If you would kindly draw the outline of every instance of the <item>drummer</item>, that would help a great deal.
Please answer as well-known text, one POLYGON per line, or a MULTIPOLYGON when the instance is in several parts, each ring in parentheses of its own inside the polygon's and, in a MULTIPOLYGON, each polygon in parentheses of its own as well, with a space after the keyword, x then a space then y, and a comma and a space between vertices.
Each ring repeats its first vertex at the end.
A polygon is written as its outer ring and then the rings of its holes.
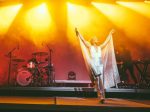
POLYGON ((32 59, 28 60, 27 68, 32 68, 30 69, 34 68, 35 68, 35 67, 38 63, 36 59, 37 58, 30 58, 32 59))

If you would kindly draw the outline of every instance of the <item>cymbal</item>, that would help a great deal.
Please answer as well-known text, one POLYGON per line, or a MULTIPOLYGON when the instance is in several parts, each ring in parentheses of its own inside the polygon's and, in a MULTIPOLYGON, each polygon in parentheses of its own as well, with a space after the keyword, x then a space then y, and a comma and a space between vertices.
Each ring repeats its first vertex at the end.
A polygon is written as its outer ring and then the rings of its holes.
POLYGON ((17 58, 19 59, 15 58, 17 59, 12 59, 12 61, 19 62, 24 62, 26 60, 22 59, 17 58))
POLYGON ((49 54, 46 52, 34 52, 36 53, 32 53, 32 55, 41 56, 45 56, 49 54))
MULTIPOLYGON (((8 55, 4 55, 5 57, 10 58, 10 56, 8 55)), ((16 58, 16 56, 12 56, 11 58, 16 58)))

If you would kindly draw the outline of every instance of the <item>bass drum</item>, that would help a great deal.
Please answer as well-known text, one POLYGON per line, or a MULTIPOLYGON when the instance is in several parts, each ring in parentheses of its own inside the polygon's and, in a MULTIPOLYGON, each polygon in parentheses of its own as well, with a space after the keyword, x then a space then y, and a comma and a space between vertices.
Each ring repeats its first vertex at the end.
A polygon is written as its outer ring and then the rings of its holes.
POLYGON ((28 86, 32 81, 32 74, 27 70, 19 70, 17 75, 17 79, 16 79, 18 84, 22 86, 28 86))

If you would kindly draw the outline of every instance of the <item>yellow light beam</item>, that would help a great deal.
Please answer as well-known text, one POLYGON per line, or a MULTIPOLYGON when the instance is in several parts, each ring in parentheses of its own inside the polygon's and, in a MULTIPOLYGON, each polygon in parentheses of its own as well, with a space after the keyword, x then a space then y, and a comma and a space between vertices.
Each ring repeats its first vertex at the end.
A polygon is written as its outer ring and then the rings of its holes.
POLYGON ((125 2, 117 1, 117 3, 121 5, 131 9, 149 18, 150 18, 150 8, 149 4, 147 4, 143 2, 125 2))
POLYGON ((43 41, 47 41, 49 38, 48 34, 50 33, 48 32, 53 32, 54 26, 52 25, 54 25, 50 14, 46 3, 42 3, 42 4, 33 8, 26 12, 25 17, 25 25, 29 32, 30 32, 30 37, 31 35, 30 39, 36 44, 38 44, 43 41))
POLYGON ((47 7, 45 3, 44 3, 39 6, 33 8, 29 10, 26 14, 26 25, 30 27, 32 30, 37 31, 43 31, 48 28, 49 28, 50 24, 51 24, 52 20, 49 14, 47 7))
POLYGON ((106 16, 107 16, 108 19, 114 23, 115 23, 115 25, 119 26, 117 27, 122 27, 123 24, 126 24, 124 23, 130 21, 130 19, 129 14, 126 14, 126 10, 123 8, 119 6, 114 4, 110 4, 102 3, 92 2, 93 7, 94 6, 102 13, 106 16))
POLYGON ((141 37, 146 37, 147 35, 147 30, 146 28, 150 26, 145 22, 141 16, 136 14, 136 13, 125 7, 120 6, 122 5, 116 4, 108 4, 92 2, 93 5, 101 12, 105 15, 106 15, 106 17, 118 27, 124 31, 128 37, 130 37, 135 41, 139 42, 143 42, 143 38, 141 37), (135 36, 136 40, 134 38, 135 36))
POLYGON ((68 10, 68 17, 69 23, 73 25, 74 26, 82 26, 82 27, 87 25, 88 24, 90 19, 91 19, 91 17, 88 11, 88 8, 84 7, 85 6, 75 5, 68 2, 67 4, 68 10))
POLYGON ((19 4, 15 5, 2 7, 0 9, 0 34, 5 34, 8 30, 10 26, 17 14, 22 5, 23 4, 19 4))
MULTIPOLYGON (((81 5, 77 5, 69 2, 67 2, 67 13, 68 23, 68 27, 67 31, 68 39, 70 42, 71 43, 75 45, 79 44, 78 43, 76 36, 75 38, 74 28, 76 27, 80 29, 80 30, 86 28, 86 30, 90 28, 87 27, 89 26, 91 22, 90 22, 92 18, 91 13, 90 15, 90 10, 86 7, 81 5)), ((88 32, 87 30, 86 32, 88 32)))
POLYGON ((67 30, 68 38, 71 44, 78 44, 75 42, 78 42, 76 37, 75 35, 74 28, 77 27, 86 40, 90 40, 93 36, 97 36, 100 40, 106 39, 104 38, 106 37, 104 32, 108 31, 108 30, 112 24, 109 24, 108 26, 108 22, 109 22, 104 15, 99 13, 96 9, 92 7, 79 5, 68 2, 67 3, 67 11, 68 25, 67 30))

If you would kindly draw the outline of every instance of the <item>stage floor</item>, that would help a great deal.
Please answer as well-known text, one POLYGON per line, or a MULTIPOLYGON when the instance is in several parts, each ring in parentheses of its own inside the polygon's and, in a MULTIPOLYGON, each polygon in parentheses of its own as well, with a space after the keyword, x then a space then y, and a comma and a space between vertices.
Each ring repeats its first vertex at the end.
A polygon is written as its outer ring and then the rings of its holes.
POLYGON ((6 112, 5 111, 9 112, 9 111, 13 112, 20 111, 27 112, 34 111, 43 112, 47 111, 56 112, 94 112, 130 112, 128 111, 137 112, 149 112, 150 110, 150 100, 135 100, 127 99, 111 98, 107 98, 105 102, 105 104, 100 104, 98 99, 96 98, 88 98, 70 97, 26 97, 8 96, 1 96, 0 99, 0 111, 6 112))

